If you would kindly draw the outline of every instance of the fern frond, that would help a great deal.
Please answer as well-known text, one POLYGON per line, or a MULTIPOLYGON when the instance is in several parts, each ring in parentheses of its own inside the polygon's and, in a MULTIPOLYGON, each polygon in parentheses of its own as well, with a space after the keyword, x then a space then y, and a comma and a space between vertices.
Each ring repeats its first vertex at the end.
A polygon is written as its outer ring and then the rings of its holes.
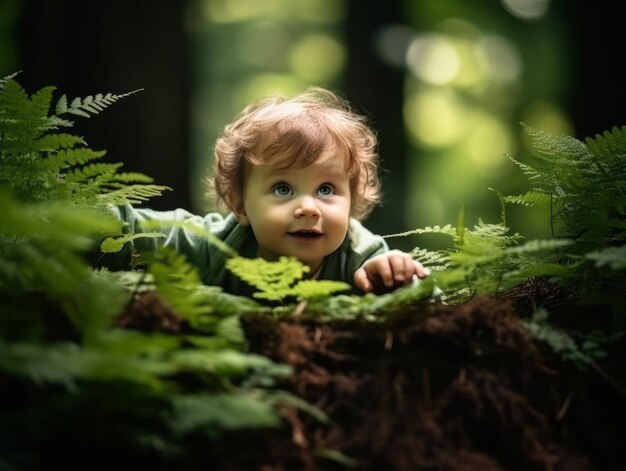
POLYGON ((46 167, 52 171, 59 171, 68 167, 79 165, 83 165, 93 160, 102 158, 106 153, 106 151, 95 151, 86 147, 82 148, 63 149, 54 154, 51 154, 48 158, 43 161, 46 167))
POLYGON ((278 261, 272 262, 265 260, 261 258, 251 259, 240 257, 232 257, 226 261, 226 268, 238 277, 244 281, 260 290, 252 296, 272 301, 278 301, 288 296, 292 295, 292 287, 294 283, 302 278, 304 274, 311 269, 293 257, 280 257, 278 261))
POLYGON ((110 181, 113 182, 120 182, 124 184, 131 183, 151 183, 155 180, 153 178, 141 173, 135 172, 124 172, 122 173, 116 173, 112 175, 110 181))
POLYGON ((384 238, 402 237, 415 234, 442 234, 452 236, 456 235, 456 229, 452 225, 448 224, 444 226, 437 225, 430 227, 420 228, 400 233, 391 234, 383 235, 383 239, 384 238))
POLYGON ((159 293, 168 304, 181 316, 192 319, 212 311, 212 307, 204 303, 201 294, 197 290, 202 284, 197 268, 188 262, 184 255, 168 247, 161 247, 157 251, 147 255, 149 273, 153 275, 153 281, 159 293))
POLYGON ((31 95, 30 99, 32 107, 32 113, 42 118, 42 125, 47 119, 50 105, 52 98, 52 94, 56 87, 49 86, 41 89, 32 95, 31 95))
POLYGON ((83 137, 64 133, 59 133, 57 134, 47 134, 35 141, 35 150, 42 152, 51 152, 60 149, 69 149, 79 144, 84 145, 86 144, 83 137))
POLYGON ((503 249, 492 243, 475 241, 475 242, 463 246, 463 250, 461 250, 451 253, 449 257, 450 265, 457 268, 462 268, 469 271, 475 269, 475 267, 488 264, 502 259, 506 256, 503 249))
POLYGON ((585 257, 590 260, 594 261, 596 268, 603 268, 608 267, 614 270, 622 270, 626 269, 626 246, 619 247, 606 247, 601 250, 587 253, 585 257))
POLYGON ((90 95, 83 98, 78 97, 72 100, 68 106, 68 100, 66 95, 62 95, 58 101, 55 108, 56 117, 67 113, 88 118, 92 115, 97 114, 116 102, 121 99, 143 90, 144 89, 138 89, 133 91, 119 95, 110 93, 102 94, 90 95))
POLYGON ((620 128, 616 126, 612 127, 610 131, 605 131, 601 134, 596 134, 593 138, 589 137, 585 139, 585 142, 592 153, 597 157, 604 160, 616 156, 626 156, 626 125, 620 128))
POLYGON ((431 251, 423 248, 415 247, 410 253, 413 258, 432 270, 445 270, 448 266, 449 251, 431 251))
POLYGON ((15 80, 7 80, 0 89, 0 111, 4 117, 0 121, 0 153, 3 157, 13 154, 23 154, 32 148, 32 142, 41 136, 45 130, 45 124, 47 120, 45 101, 50 91, 45 89, 41 94, 37 95, 33 103, 23 88, 15 80))
POLYGON ((161 195, 163 191, 172 190, 168 187, 159 185, 151 185, 137 184, 135 185, 130 185, 98 195, 99 201, 101 205, 122 205, 127 203, 134 204, 141 203, 148 200, 150 198, 161 195))
POLYGON ((534 263, 525 264, 519 268, 504 274, 504 275, 511 283, 516 284, 522 283, 531 278, 542 277, 557 277, 563 279, 565 279, 572 276, 572 268, 573 267, 557 263, 539 262, 535 260, 534 263))
POLYGON ((550 208, 551 197, 550 195, 542 192, 532 191, 528 192, 523 194, 517 195, 510 195, 504 196, 504 202, 509 203, 516 204, 528 207, 550 208))
POLYGON ((278 427, 281 423, 272 407, 257 394, 249 392, 232 392, 220 394, 202 394, 173 396, 173 402, 175 419, 172 424, 172 429, 177 436, 182 436, 198 429, 210 429, 226 430, 242 428, 269 427, 278 427))
POLYGON ((554 136, 541 130, 528 125, 524 123, 521 123, 524 130, 531 140, 532 145, 538 157, 548 162, 554 163, 558 159, 563 158, 572 159, 576 159, 589 153, 587 146, 584 143, 573 137, 568 135, 554 136))
POLYGON ((351 286, 347 283, 333 280, 301 280, 289 290, 289 294, 301 300, 313 301, 329 297, 331 295, 343 291, 350 290, 351 286))
POLYGON ((22 72, 23 71, 18 71, 2 78, 0 78, 0 88, 2 88, 7 81, 11 80, 22 72))
POLYGON ((568 246, 573 244, 573 241, 565 239, 557 239, 539 240, 531 240, 521 245, 513 247, 509 247, 505 249, 506 255, 518 255, 522 254, 548 250, 554 250, 558 248, 568 246))
POLYGON ((106 163, 92 163, 83 167, 70 169, 66 172, 64 178, 66 183, 77 183, 105 176, 108 178, 112 178, 115 173, 123 164, 119 163, 114 164, 106 163))
POLYGON ((154 238, 165 237, 164 233, 156 232, 145 232, 143 233, 127 234, 123 236, 119 237, 110 237, 106 238, 101 242, 100 249, 102 253, 116 253, 122 250, 123 246, 127 243, 136 239, 141 238, 154 238))

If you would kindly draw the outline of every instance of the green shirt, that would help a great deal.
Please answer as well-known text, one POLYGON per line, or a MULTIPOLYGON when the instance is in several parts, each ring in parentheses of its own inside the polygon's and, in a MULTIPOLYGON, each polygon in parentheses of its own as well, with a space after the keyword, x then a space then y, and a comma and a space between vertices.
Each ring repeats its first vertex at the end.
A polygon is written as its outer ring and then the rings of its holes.
MULTIPOLYGON (((189 262, 198 268, 202 281, 208 285, 221 286, 225 292, 241 295, 251 295, 255 290, 239 279, 224 267, 227 255, 205 238, 182 227, 167 227, 168 222, 189 222, 204 228, 235 250, 240 256, 251 258, 258 257, 256 240, 250 227, 239 224, 233 213, 225 217, 216 213, 210 213, 202 217, 181 209, 170 211, 156 211, 148 209, 138 209, 128 205, 117 208, 120 219, 128 225, 124 232, 135 233, 145 232, 140 225, 145 221, 160 221, 164 223, 163 228, 150 227, 150 231, 162 232, 166 237, 152 238, 138 238, 128 244, 117 259, 112 265, 121 268, 119 258, 122 258, 121 265, 128 265, 132 251, 152 251, 161 246, 170 246, 185 255, 189 262)), ((381 236, 374 235, 356 220, 350 218, 348 233, 340 247, 324 259, 318 279, 336 280, 345 282, 351 285, 355 294, 361 291, 354 285, 353 277, 358 268, 366 261, 377 255, 387 252, 389 247, 381 236)))

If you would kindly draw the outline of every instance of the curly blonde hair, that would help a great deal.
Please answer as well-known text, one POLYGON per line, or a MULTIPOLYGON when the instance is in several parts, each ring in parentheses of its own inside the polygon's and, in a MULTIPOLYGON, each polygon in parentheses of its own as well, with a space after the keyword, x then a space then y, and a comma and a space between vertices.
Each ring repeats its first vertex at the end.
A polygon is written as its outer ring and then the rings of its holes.
POLYGON ((380 181, 377 173, 379 160, 376 135, 368 125, 364 117, 353 112, 347 102, 328 90, 320 88, 312 88, 291 98, 274 96, 261 100, 246 107, 231 124, 227 125, 215 144, 213 178, 209 182, 209 196, 215 198, 219 207, 229 206, 229 197, 235 195, 242 199, 245 180, 245 165, 262 165, 277 157, 285 167, 300 166, 304 167, 314 161, 339 155, 347 155, 347 170, 350 182, 351 196, 351 216, 359 220, 365 218, 380 200, 380 181))

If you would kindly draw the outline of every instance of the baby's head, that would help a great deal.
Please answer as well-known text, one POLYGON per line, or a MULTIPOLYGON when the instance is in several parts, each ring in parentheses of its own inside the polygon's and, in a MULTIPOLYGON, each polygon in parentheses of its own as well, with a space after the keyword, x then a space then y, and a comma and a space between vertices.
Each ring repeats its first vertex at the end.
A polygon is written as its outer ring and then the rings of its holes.
POLYGON ((215 147, 214 176, 211 193, 217 198, 217 203, 233 209, 233 201, 242 201, 247 173, 252 166, 273 165, 282 168, 305 168, 314 161, 340 158, 345 160, 345 167, 350 183, 350 215, 357 219, 364 219, 380 199, 380 185, 377 166, 379 161, 376 136, 366 123, 365 118, 353 112, 345 102, 331 92, 315 87, 291 98, 273 97, 262 100, 245 108, 235 121, 225 128, 215 147))

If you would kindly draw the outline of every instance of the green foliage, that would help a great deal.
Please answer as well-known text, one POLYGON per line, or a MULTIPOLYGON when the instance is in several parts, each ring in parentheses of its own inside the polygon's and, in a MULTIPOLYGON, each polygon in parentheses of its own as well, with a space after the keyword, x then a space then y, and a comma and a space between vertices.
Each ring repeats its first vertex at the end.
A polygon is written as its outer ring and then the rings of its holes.
POLYGON ((105 155, 105 151, 96 151, 86 147, 83 137, 57 131, 61 128, 71 127, 73 122, 61 117, 67 114, 89 117, 129 94, 117 95, 108 94, 73 100, 69 107, 63 95, 56 106, 56 114, 48 115, 55 87, 46 87, 30 96, 23 89, 15 79, 7 78, 0 82, 0 182, 2 186, 10 188, 18 201, 24 202, 33 201, 64 200, 69 205, 104 210, 108 205, 144 201, 150 197, 159 195, 168 187, 152 185, 149 177, 136 173, 117 173, 121 164, 94 163, 105 155))
POLYGON ((575 251, 578 255, 610 245, 623 245, 625 240, 626 192, 626 126, 616 127, 592 138, 587 138, 584 143, 570 136, 553 136, 523 124, 535 153, 534 165, 525 165, 513 160, 529 178, 533 190, 522 197, 509 197, 506 201, 512 203, 550 205, 554 235, 575 241, 575 251))
POLYGON ((261 258, 251 259, 240 257, 233 257, 226 261, 226 267, 237 276, 260 290, 253 295, 260 299, 265 299, 271 301, 279 301, 291 297, 307 301, 323 299, 336 292, 350 289, 349 285, 342 282, 327 280, 302 280, 302 276, 311 269, 293 257, 280 257, 278 261, 273 262, 267 261, 261 258))
POLYGON ((501 223, 490 224, 480 220, 471 228, 465 226, 463 207, 459 214, 457 228, 451 225, 428 227, 399 234, 393 234, 386 237, 404 236, 414 234, 438 234, 452 240, 452 248, 430 251, 418 247, 411 252, 425 266, 431 270, 431 277, 437 286, 443 290, 443 299, 449 302, 462 302, 476 294, 496 294, 513 286, 532 276, 544 275, 548 267, 540 264, 540 258, 545 252, 569 244, 564 240, 535 240, 520 244, 524 237, 517 233, 510 234, 510 229, 506 226, 503 207, 501 223))
POLYGON ((607 356, 605 346, 620 339, 623 335, 623 332, 617 332, 607 336, 603 331, 595 330, 587 333, 579 339, 575 339, 572 335, 556 327, 548 322, 549 312, 544 308, 539 308, 529 320, 524 321, 524 325, 535 338, 546 343, 558 355, 564 360, 573 362, 576 366, 582 369, 586 368, 594 362, 607 356))
MULTIPOLYGON (((329 320, 360 319, 373 322, 391 322, 404 316, 427 315, 427 310, 416 310, 417 302, 435 298, 440 287, 447 302, 462 302, 477 293, 496 295, 533 277, 546 276, 577 287, 593 286, 595 299, 606 299, 619 310, 626 264, 624 215, 626 211, 626 128, 616 128, 582 142, 568 136, 554 137, 526 126, 538 160, 531 165, 513 160, 530 179, 531 191, 513 197, 497 194, 502 206, 500 222, 467 225, 462 206, 456 225, 434 226, 389 236, 436 234, 451 242, 446 249, 430 251, 417 247, 411 253, 433 271, 427 279, 384 295, 331 295, 351 288, 336 281, 303 279, 310 269, 293 258, 283 257, 274 262, 244 259, 202 227, 183 222, 185 229, 208 240, 224 253, 228 270, 259 290, 254 297, 283 304, 272 309, 251 299, 230 295, 202 283, 197 269, 178 252, 163 247, 142 256, 146 266, 130 271, 94 270, 86 260, 100 239, 103 253, 114 253, 138 237, 158 238, 164 236, 148 223, 141 234, 122 234, 121 224, 110 212, 110 205, 139 203, 166 190, 143 174, 119 172, 121 165, 100 162, 106 152, 89 149, 82 137, 59 131, 73 126, 68 117, 91 117, 127 95, 100 94, 70 100, 63 96, 53 105, 54 87, 47 87, 29 96, 11 75, 0 80, 0 223, 0 383, 9 390, 27 391, 0 408, 5 429, 47 434, 23 423, 23 413, 42 418, 38 423, 67 424, 67 428, 103 430, 117 419, 101 415, 103 422, 79 421, 80 405, 105 404, 123 416, 134 445, 156 439, 162 454, 182 452, 190 434, 213 436, 231 428, 275 427, 280 424, 280 405, 294 406, 320 420, 328 420, 318 410, 276 387, 291 373, 291 368, 248 353, 240 319, 243 314, 292 315, 306 306, 307 314, 329 320), (149 291, 181 320, 182 326, 177 336, 142 332, 115 327, 115 318, 149 291), (552 240, 526 240, 506 226, 505 203, 549 208, 555 236, 552 240), (146 416, 155 429, 145 430, 146 416)), ((603 346, 620 334, 591 332, 574 337, 548 323, 546 311, 540 310, 526 323, 528 330, 565 358, 584 366, 603 356, 603 346)), ((6 465, 30 447, 28 441, 5 442, 0 437, 0 452, 6 465)), ((346 458, 323 450, 319 452, 338 462, 346 458)))
POLYGON ((564 282, 597 288, 603 278, 616 276, 606 270, 623 271, 626 267, 624 244, 626 229, 624 218, 626 214, 626 127, 612 129, 582 142, 570 136, 555 137, 534 128, 523 125, 535 152, 535 161, 532 166, 510 158, 528 176, 532 190, 521 195, 505 196, 498 194, 502 206, 501 221, 497 224, 487 224, 481 220, 471 228, 465 227, 464 207, 460 210, 456 228, 451 225, 428 227, 386 237, 428 234, 439 234, 452 239, 453 248, 431 251, 417 247, 412 252, 424 265, 431 268, 438 285, 444 290, 444 299, 460 303, 476 293, 497 294, 533 277, 546 276, 564 282), (554 235, 553 240, 535 240, 523 242, 524 236, 511 233, 506 224, 505 207, 506 203, 547 208, 554 235))
MULTIPOLYGON (((501 221, 497 224, 488 224, 480 220, 472 229, 465 226, 465 210, 461 208, 456 227, 452 225, 429 227, 387 237, 428 234, 438 234, 451 239, 453 247, 435 251, 430 251, 417 247, 411 253, 434 272, 430 275, 443 291, 443 299, 457 304, 476 294, 498 295, 535 277, 545 277, 558 282, 577 295, 579 303, 601 303, 613 311, 613 329, 624 329, 626 325, 626 310, 623 303, 626 274, 626 221, 626 126, 617 127, 582 142, 570 136, 552 136, 540 130, 523 125, 534 151, 532 166, 510 158, 528 177, 532 190, 520 195, 508 196, 498 194, 502 206, 501 221), (546 219, 552 228, 554 239, 525 241, 521 234, 511 234, 506 224, 505 203, 547 209, 546 219)), ((602 355, 597 342, 584 340, 580 347, 571 337, 547 322, 542 310, 526 325, 533 335, 549 344, 560 356, 583 366, 602 355)), ((620 335, 619 330, 610 335, 620 335)))
MULTIPOLYGON (((85 117, 96 114, 127 95, 104 94, 69 101, 63 96, 49 115, 54 87, 47 87, 29 96, 11 76, 0 80, 0 206, 4 211, 0 223, 0 378, 3 388, 30 391, 0 406, 4 430, 19 430, 31 438, 39 434, 36 423, 24 423, 24 413, 43 418, 43 424, 66 424, 65 428, 88 433, 115 423, 115 417, 102 417, 93 424, 79 420, 81 404, 105 403, 126 418, 125 429, 132 430, 137 444, 146 436, 142 426, 148 413, 155 426, 163 431, 158 439, 173 444, 181 431, 189 432, 198 425, 215 433, 227 427, 276 425, 279 419, 276 399, 251 390, 274 386, 290 373, 290 369, 261 356, 247 354, 238 316, 253 309, 263 310, 255 301, 223 294, 219 288, 202 285, 197 272, 180 254, 163 249, 152 254, 147 272, 113 272, 93 269, 87 258, 96 248, 96 241, 108 235, 103 244, 104 252, 114 252, 138 235, 122 235, 121 223, 111 214, 110 205, 140 202, 165 190, 143 174, 118 172, 121 165, 97 162, 106 153, 89 149, 82 137, 57 131, 73 124, 66 115, 85 117), (186 324, 187 332, 178 336, 123 330, 113 325, 116 318, 141 292, 154 291, 186 324), (188 390, 190 381, 203 389, 202 396, 188 390), (106 390, 106 400, 97 399, 106 390)), ((22 457, 31 446, 27 439, 13 443, 0 436, 2 463, 11 467, 12 457, 22 457)), ((161 233, 144 233, 140 237, 160 237, 161 233)))

